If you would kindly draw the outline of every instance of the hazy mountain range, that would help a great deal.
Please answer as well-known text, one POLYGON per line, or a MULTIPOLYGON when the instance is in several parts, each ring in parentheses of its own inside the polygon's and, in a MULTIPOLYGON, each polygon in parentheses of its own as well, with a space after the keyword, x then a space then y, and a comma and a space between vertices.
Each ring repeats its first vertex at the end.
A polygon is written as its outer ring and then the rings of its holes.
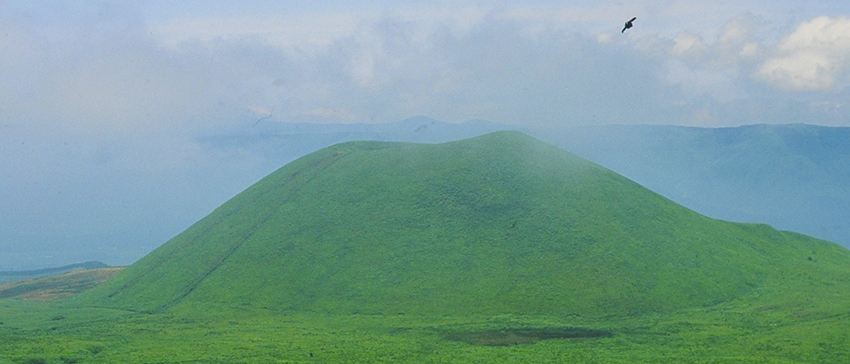
POLYGON ((104 268, 108 267, 107 265, 101 262, 93 261, 88 262, 73 264, 61 267, 26 271, 0 271, 0 284, 12 282, 60 275, 80 271, 104 268))

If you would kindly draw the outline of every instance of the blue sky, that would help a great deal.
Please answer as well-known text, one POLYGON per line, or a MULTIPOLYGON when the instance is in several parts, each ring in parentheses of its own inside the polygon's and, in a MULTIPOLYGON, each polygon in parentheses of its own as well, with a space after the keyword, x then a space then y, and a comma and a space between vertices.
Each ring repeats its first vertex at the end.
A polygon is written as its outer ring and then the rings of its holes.
POLYGON ((250 170, 260 162, 252 155, 216 154, 197 142, 200 137, 248 130, 258 119, 269 115, 267 123, 385 123, 423 115, 449 122, 483 119, 507 124, 561 126, 597 124, 664 124, 714 127, 761 123, 799 123, 850 127, 850 5, 843 1, 639 1, 340 1, 318 2, 260 1, 99 1, 0 1, 0 252, 0 270, 63 262, 63 253, 77 246, 110 264, 128 264, 187 226, 162 227, 161 220, 178 221, 185 215, 200 217, 248 184, 243 180, 196 185, 207 172, 225 165, 250 170), (623 23, 636 15, 635 27, 621 34, 623 23), (138 247, 128 253, 122 246, 138 247))

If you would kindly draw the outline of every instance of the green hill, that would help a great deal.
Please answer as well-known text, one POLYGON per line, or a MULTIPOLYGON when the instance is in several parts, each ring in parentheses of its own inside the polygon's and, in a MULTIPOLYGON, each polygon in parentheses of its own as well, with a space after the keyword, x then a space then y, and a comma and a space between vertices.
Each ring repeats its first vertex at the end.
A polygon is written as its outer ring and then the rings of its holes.
MULTIPOLYGON (((331 363, 843 363, 850 362, 850 316, 845 305, 850 299, 850 252, 838 245, 766 226, 723 222, 694 213, 610 171, 520 133, 502 132, 472 139, 436 145, 368 142, 342 143, 294 161, 253 186, 112 279, 72 298, 45 303, 0 297, 0 363, 281 363, 304 362, 331 363)), ((43 283, 21 290, 53 287, 43 283)))
POLYGON ((436 145, 370 142, 349 142, 324 149, 292 162, 251 187, 108 282, 79 297, 78 303, 142 311, 158 311, 186 303, 216 303, 229 306, 332 313, 455 315, 532 314, 596 316, 629 315, 714 305, 741 297, 758 288, 774 284, 786 272, 822 273, 837 267, 850 261, 848 251, 836 245, 759 225, 738 224, 710 219, 684 208, 608 170, 569 153, 516 132, 500 132, 476 138, 436 145))

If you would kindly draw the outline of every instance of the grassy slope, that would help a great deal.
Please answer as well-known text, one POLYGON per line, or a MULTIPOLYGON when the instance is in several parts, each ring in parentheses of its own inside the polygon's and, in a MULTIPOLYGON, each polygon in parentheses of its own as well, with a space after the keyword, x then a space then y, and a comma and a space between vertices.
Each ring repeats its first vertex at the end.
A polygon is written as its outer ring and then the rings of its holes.
POLYGON ((0 271, 0 284, 4 284, 14 282, 41 278, 61 275, 76 271, 80 271, 103 268, 109 267, 103 263, 95 261, 90 261, 82 263, 74 264, 61 267, 26 271, 0 271))
POLYGON ((797 124, 793 125, 753 125, 731 128, 700 128, 669 126, 624 126, 578 127, 565 131, 536 132, 541 137, 620 173, 663 195, 707 215, 737 221, 757 221, 823 238, 850 247, 850 214, 850 191, 847 187, 850 176, 850 129, 797 124))
POLYGON ((833 363, 850 361, 850 317, 844 303, 850 300, 849 253, 837 245, 759 225, 732 224, 700 217, 602 169, 539 144, 517 143, 517 136, 499 134, 474 141, 496 149, 535 148, 511 154, 529 171, 509 174, 499 167, 518 161, 487 161, 487 168, 463 173, 471 164, 454 161, 446 170, 443 152, 477 162, 493 153, 477 153, 469 142, 437 147, 359 143, 342 145, 296 162, 264 180, 141 262, 91 295, 52 304, 0 300, 0 361, 65 363, 154 362, 493 362, 516 363, 549 362, 625 363, 668 362, 711 363, 833 363), (588 339, 556 339, 502 347, 477 346, 446 339, 456 334, 509 328, 580 326, 614 333, 612 337, 588 339), (405 186, 409 202, 388 205, 369 198, 378 191, 385 197, 393 186, 405 186), (107 304, 150 309, 177 304, 153 314, 89 307, 115 292, 107 304), (368 185, 351 182, 389 165, 404 169, 382 177, 395 183, 389 186, 372 177, 368 185), (321 213, 298 213, 273 194, 280 193, 297 205, 310 200, 321 213), (422 193, 445 214, 421 207, 415 215, 400 207, 422 204, 422 193), (257 217, 240 216, 238 212, 252 201, 267 212, 257 217), (366 210, 351 218, 347 200, 385 210, 366 210), (288 225, 305 226, 287 239, 270 240, 288 225), (498 194, 523 185, 523 204, 498 194), (160 270, 176 260, 188 268, 198 261, 207 269, 160 270), (231 231, 246 221, 227 221, 238 216, 257 225, 250 233, 231 231), (495 189, 450 190, 462 182, 478 186, 500 185, 495 189), (552 185, 565 186, 555 196, 537 196, 529 191, 552 191, 552 185), (203 244, 208 255, 180 257, 203 244), (353 154, 364 167, 358 169, 344 163, 353 154), (169 279, 157 291, 150 278, 169 279), (395 159, 382 156, 366 163, 372 153, 390 153, 395 159), (561 225, 547 223, 552 216, 565 216, 561 225), (323 183, 293 183, 299 176, 323 183), (358 236, 367 221, 371 236, 358 236), (347 186, 347 193, 336 196, 339 184, 347 186), (400 221, 413 227, 396 231, 400 221), (309 191, 311 184, 325 187, 320 191, 309 191), (588 217, 606 217, 596 225, 588 217), (372 301, 365 293, 382 295, 372 301), (267 188, 284 184, 292 189, 267 188), (399 176, 411 180, 398 185, 399 176), (335 173, 313 173, 323 168, 335 173), (426 289, 441 286, 446 292, 426 289))
POLYGON ((76 271, 56 276, 33 279, 4 284, 0 284, 0 298, 18 298, 23 300, 50 301, 71 296, 85 291, 95 286, 104 282, 122 270, 122 267, 115 267, 111 268, 96 268, 80 271, 76 271))
POLYGON ((329 147, 278 170, 85 298, 85 302, 135 310, 161 310, 183 302, 218 302, 230 306, 337 313, 424 314, 548 314, 594 316, 635 314, 717 304, 745 294, 793 264, 806 263, 809 255, 836 249, 830 244, 812 240, 801 243, 765 226, 740 225, 709 219, 673 203, 605 169, 518 133, 505 132, 453 143, 428 145, 358 142, 329 147))

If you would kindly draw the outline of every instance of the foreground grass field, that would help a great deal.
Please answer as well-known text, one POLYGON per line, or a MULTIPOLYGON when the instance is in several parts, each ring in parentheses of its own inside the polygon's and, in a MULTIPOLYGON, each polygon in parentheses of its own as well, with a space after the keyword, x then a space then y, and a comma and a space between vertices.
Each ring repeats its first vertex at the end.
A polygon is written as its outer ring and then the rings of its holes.
POLYGON ((277 312, 257 309, 237 310, 214 306, 185 306, 162 313, 148 314, 110 309, 65 307, 62 301, 50 303, 0 299, 0 363, 495 363, 850 363, 850 311, 844 304, 850 297, 846 290, 830 297, 809 296, 824 283, 808 282, 802 277, 794 282, 800 286, 777 290, 765 288, 745 297, 717 306, 630 317, 604 317, 600 318, 502 315, 497 316, 427 317, 404 315, 333 315, 303 312, 277 312), (558 332, 574 337, 576 332, 590 336, 559 338, 558 332), (768 299, 775 304, 767 306, 762 305, 768 299))

